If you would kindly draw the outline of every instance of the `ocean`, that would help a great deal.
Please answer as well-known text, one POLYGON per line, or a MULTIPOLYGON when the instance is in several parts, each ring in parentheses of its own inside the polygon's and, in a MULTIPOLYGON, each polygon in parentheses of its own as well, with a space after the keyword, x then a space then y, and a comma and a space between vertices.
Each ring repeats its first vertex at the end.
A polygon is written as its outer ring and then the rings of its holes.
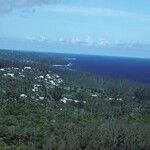
POLYGON ((68 59, 69 64, 73 64, 66 67, 70 67, 68 68, 79 71, 86 72, 99 75, 109 76, 114 78, 125 79, 133 80, 142 82, 146 83, 150 83, 150 59, 132 58, 114 57, 102 56, 98 56, 80 55, 69 55, 67 59, 68 59))

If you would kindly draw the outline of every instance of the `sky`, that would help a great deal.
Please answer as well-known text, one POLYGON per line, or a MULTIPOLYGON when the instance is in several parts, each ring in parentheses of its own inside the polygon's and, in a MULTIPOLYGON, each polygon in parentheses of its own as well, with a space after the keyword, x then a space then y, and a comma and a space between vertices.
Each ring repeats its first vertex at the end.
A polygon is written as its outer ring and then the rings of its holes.
POLYGON ((149 0, 101 0, 31 0, 0 0, 0 48, 11 49, 27 50, 71 53, 78 53, 100 55, 135 57, 139 57, 150 58, 150 10, 149 8, 150 4, 149 0))

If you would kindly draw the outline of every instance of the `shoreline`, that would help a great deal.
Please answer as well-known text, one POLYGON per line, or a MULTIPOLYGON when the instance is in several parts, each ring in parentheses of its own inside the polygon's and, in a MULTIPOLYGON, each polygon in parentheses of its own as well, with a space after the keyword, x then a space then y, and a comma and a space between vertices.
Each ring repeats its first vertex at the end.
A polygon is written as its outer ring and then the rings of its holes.
POLYGON ((72 65, 72 63, 68 63, 67 65, 51 65, 54 67, 71 67, 72 65))

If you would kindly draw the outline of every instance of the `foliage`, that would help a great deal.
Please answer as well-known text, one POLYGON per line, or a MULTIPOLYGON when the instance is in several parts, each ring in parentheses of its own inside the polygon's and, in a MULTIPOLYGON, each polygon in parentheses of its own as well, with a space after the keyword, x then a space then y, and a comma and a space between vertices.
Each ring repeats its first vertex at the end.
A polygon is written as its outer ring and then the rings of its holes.
POLYGON ((65 62, 65 58, 51 55, 34 53, 4 51, 0 51, 0 68, 5 68, 5 70, 0 72, 0 150, 122 150, 126 149, 133 150, 150 150, 150 85, 124 80, 114 79, 107 77, 94 75, 61 69, 53 68, 52 65, 57 62, 65 62), (54 86, 50 84, 51 79, 45 78, 48 73, 56 83, 58 77, 52 77, 58 75, 64 79, 64 83, 54 86), (69 99, 66 104, 59 100, 65 97, 69 99), (15 77, 5 76, 5 74, 12 73, 16 76, 15 77), (25 66, 29 66, 33 68, 29 70, 23 69, 25 66), (33 89, 38 83, 38 91, 33 91, 33 89), (21 93, 27 95, 27 97, 20 97, 21 93), (78 103, 73 101, 78 99, 78 103), (18 67, 18 69, 14 69, 14 67, 18 67), (42 75, 42 79, 38 77, 42 75))

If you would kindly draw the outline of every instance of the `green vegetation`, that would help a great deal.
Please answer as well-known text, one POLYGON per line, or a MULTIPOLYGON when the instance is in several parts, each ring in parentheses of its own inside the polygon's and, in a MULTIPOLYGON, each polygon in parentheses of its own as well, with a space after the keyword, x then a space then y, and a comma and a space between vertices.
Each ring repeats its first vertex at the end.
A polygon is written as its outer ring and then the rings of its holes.
POLYGON ((150 85, 131 81, 114 79, 107 77, 98 76, 67 70, 55 68, 51 66, 58 63, 66 63, 66 59, 63 55, 62 57, 43 53, 35 53, 3 51, 1 49, 0 54, 0 150, 125 150, 150 150, 150 85))

